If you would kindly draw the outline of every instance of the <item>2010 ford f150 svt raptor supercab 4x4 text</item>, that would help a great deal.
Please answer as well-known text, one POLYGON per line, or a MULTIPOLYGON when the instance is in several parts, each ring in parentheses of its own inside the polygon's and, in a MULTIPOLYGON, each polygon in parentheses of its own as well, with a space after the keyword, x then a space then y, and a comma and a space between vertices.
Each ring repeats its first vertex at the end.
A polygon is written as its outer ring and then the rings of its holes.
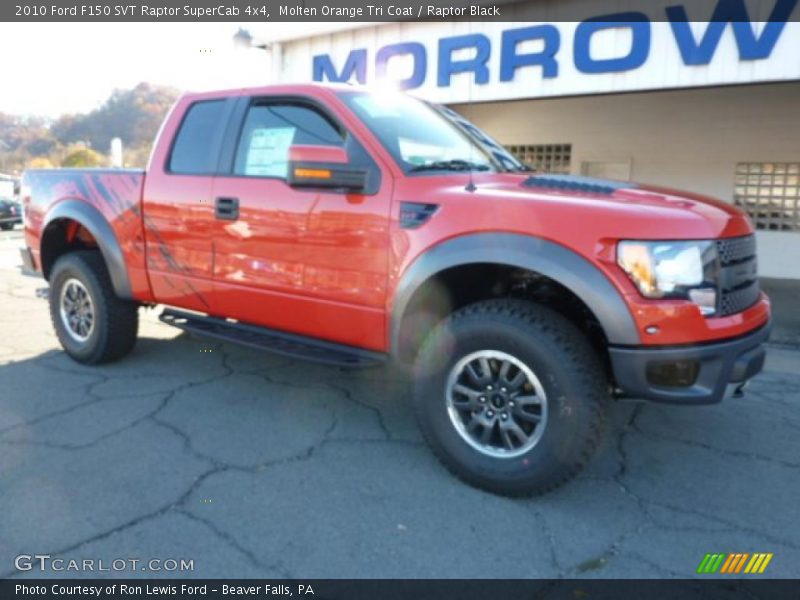
POLYGON ((495 492, 516 495, 544 492, 571 478, 588 461, 598 442, 609 399, 623 397, 689 404, 712 403, 740 390, 763 366, 770 321, 770 303, 758 286, 754 232, 745 214, 729 204, 705 197, 631 183, 531 172, 483 132, 450 110, 399 94, 381 94, 354 87, 309 84, 183 95, 165 120, 146 170, 30 170, 22 180, 26 241, 23 260, 49 280, 51 317, 61 345, 75 361, 93 364, 120 358, 134 348, 140 305, 165 305, 161 320, 195 333, 350 368, 376 366, 391 359, 408 366, 413 378, 413 406, 427 441, 446 466, 465 481, 495 492))

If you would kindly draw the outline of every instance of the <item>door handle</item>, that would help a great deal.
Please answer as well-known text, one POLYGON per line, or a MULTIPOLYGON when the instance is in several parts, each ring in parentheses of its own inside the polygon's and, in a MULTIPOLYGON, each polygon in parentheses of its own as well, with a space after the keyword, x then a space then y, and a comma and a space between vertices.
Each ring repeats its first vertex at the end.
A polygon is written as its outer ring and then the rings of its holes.
POLYGON ((223 197, 219 197, 215 199, 215 216, 217 219, 228 220, 237 220, 239 216, 239 202, 237 198, 223 197))

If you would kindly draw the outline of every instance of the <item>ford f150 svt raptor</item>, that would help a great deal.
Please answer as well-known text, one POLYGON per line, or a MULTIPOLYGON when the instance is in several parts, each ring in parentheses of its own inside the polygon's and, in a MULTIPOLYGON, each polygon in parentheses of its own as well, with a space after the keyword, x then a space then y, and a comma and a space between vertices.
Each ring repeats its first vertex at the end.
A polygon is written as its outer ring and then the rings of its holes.
POLYGON ((401 95, 375 93, 349 86, 288 85, 182 96, 165 120, 146 170, 30 170, 22 181, 26 241, 23 260, 48 279, 51 317, 62 348, 79 363, 100 363, 125 356, 135 345, 139 306, 165 304, 162 321, 196 333, 349 368, 377 366, 390 359, 409 366, 413 377, 413 405, 425 437, 442 462, 465 481, 495 492, 513 495, 545 492, 570 478, 587 462, 598 442, 608 400, 623 397, 689 404, 713 403, 741 389, 762 367, 770 322, 770 303, 758 287, 754 230, 739 209, 711 198, 632 183, 532 172, 480 130, 446 108, 401 95))

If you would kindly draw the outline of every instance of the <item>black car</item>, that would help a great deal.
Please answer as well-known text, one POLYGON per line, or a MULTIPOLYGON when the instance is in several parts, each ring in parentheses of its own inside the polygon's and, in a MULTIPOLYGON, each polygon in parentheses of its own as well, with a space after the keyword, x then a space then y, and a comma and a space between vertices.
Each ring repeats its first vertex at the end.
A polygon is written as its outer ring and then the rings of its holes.
POLYGON ((9 230, 13 228, 15 224, 22 223, 22 212, 20 204, 10 199, 4 199, 0 198, 0 229, 5 230, 9 230))

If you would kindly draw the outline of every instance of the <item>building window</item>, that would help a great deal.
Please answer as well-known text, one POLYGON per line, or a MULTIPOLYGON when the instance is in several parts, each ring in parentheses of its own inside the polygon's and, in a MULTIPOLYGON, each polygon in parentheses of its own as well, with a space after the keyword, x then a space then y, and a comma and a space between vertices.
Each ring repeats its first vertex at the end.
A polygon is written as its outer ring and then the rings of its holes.
POLYGON ((536 170, 551 173, 559 173, 566 174, 570 173, 571 159, 571 144, 547 144, 545 145, 510 145, 506 146, 507 150, 524 163, 532 167, 536 170))
POLYGON ((734 203, 746 211, 757 229, 783 231, 800 231, 800 163, 773 163, 738 163, 736 169, 734 196, 734 203))

